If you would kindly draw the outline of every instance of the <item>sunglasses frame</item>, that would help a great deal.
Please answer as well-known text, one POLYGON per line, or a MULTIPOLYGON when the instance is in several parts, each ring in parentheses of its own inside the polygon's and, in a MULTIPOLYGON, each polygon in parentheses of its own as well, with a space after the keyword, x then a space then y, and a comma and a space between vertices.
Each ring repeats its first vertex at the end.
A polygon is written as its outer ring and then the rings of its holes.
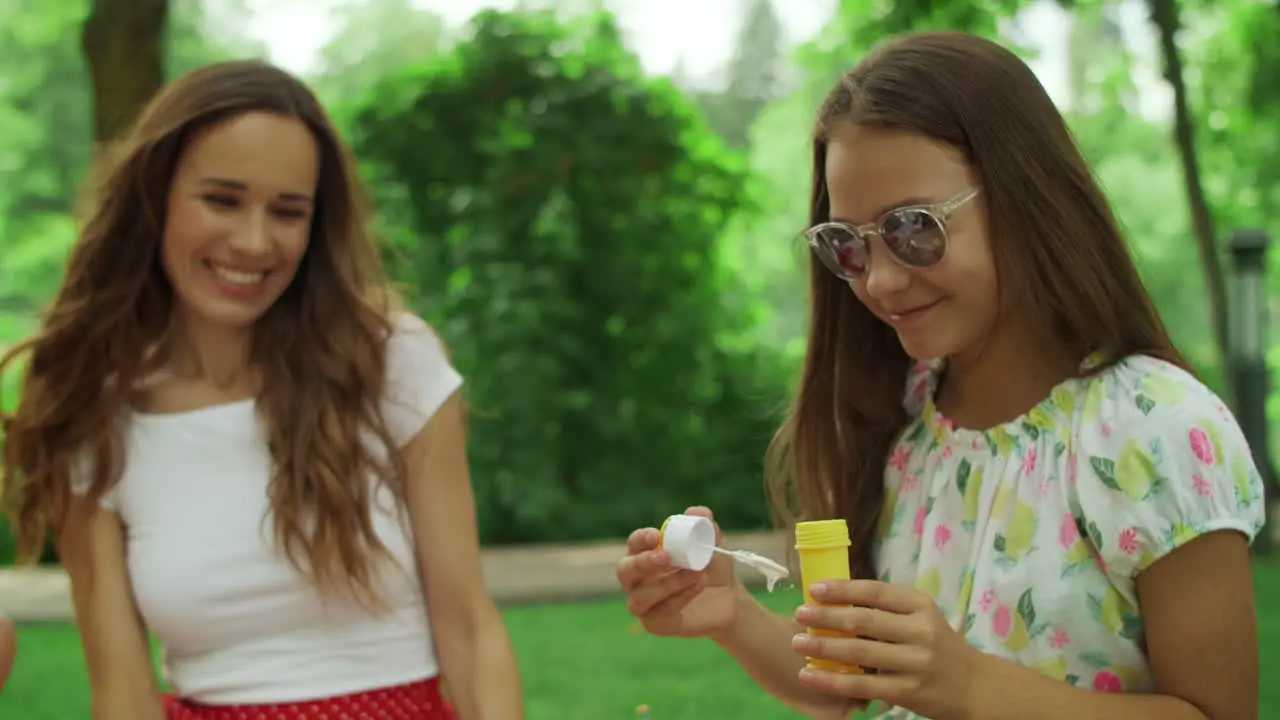
POLYGON ((820 233, 826 229, 836 228, 852 232, 855 238, 861 239, 868 244, 868 258, 870 257, 869 240, 871 236, 879 237, 883 243, 883 223, 889 216, 907 211, 923 212, 935 221, 942 235, 943 250, 937 261, 929 265, 919 266, 909 264, 891 250, 887 253, 893 261, 902 267, 910 269, 922 269, 934 266, 944 260, 949 244, 948 217, 979 194, 979 189, 971 188, 963 191, 948 201, 924 205, 910 205, 894 208, 885 212, 874 221, 860 225, 839 221, 829 221, 815 225, 804 232, 804 236, 811 249, 831 272, 845 281, 856 281, 866 277, 867 271, 855 276, 845 270, 831 253, 833 246, 820 240, 820 233))

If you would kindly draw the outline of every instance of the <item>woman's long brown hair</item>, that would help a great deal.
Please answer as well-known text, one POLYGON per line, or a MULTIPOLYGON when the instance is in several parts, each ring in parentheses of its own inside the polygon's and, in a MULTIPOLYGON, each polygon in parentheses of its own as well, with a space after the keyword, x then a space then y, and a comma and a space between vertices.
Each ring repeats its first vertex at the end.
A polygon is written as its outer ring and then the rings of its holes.
MULTIPOLYGON (((1052 332, 1055 343, 1078 361, 1094 350, 1115 361, 1138 352, 1188 367, 1173 345, 1137 273, 1116 220, 1059 112, 1029 67, 1010 51, 980 37, 952 32, 931 32, 899 37, 877 48, 835 86, 819 112, 813 142, 811 225, 830 220, 824 167, 830 130, 848 122, 916 132, 959 150, 981 177, 1003 307, 1034 313, 1034 326, 1052 332)), ((805 362, 797 395, 767 454, 766 485, 776 517, 786 527, 798 520, 845 518, 850 526, 852 575, 863 578, 875 577, 873 547, 884 496, 884 471, 889 451, 909 419, 902 400, 911 361, 891 328, 870 314, 849 289, 814 257, 809 267, 810 313, 805 362)))
POLYGON ((247 112, 265 112, 298 119, 312 131, 319 154, 320 170, 309 244, 294 281, 254 328, 250 354, 263 382, 256 406, 265 425, 275 473, 268 490, 275 537, 291 562, 325 590, 351 591, 363 600, 378 601, 373 585, 375 556, 386 554, 371 522, 372 477, 383 478, 402 496, 402 473, 391 438, 378 410, 384 387, 386 344, 394 298, 366 226, 368 212, 352 160, 312 92, 290 75, 263 62, 241 61, 203 67, 164 88, 142 113, 128 136, 104 155, 100 179, 93 188, 87 221, 71 252, 64 279, 39 331, 0 360, 0 373, 24 356, 28 357, 16 411, 3 419, 3 502, 15 518, 21 558, 29 561, 41 548, 51 526, 58 537, 78 529, 64 527, 75 468, 93 468, 88 498, 95 503, 119 481, 125 461, 120 420, 133 390, 150 372, 147 352, 167 339, 175 297, 161 265, 162 232, 174 169, 194 134, 247 112), (374 432, 383 447, 361 441, 361 429, 374 432))

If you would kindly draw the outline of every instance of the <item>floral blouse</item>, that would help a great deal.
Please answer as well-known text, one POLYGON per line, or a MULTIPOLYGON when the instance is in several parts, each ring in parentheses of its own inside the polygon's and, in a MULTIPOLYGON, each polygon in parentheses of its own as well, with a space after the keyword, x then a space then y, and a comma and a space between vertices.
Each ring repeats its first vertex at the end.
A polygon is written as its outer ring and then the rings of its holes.
MULTIPOLYGON (((887 582, 910 584, 932 596, 951 623, 974 646, 1078 687, 1109 692, 1150 692, 1153 681, 1144 651, 1142 618, 1135 591, 1135 576, 1157 560, 1199 535, 1220 530, 1239 531, 1252 540, 1264 522, 1263 485, 1240 429, 1222 401, 1184 370, 1148 356, 1133 356, 1092 376, 1067 380, 1024 416, 986 431, 958 429, 934 407, 933 398, 941 362, 918 365, 909 378, 906 402, 912 418, 890 456, 885 476, 886 496, 876 547, 879 578, 887 582)), ((917 718, 904 708, 881 709, 880 718, 917 718)))

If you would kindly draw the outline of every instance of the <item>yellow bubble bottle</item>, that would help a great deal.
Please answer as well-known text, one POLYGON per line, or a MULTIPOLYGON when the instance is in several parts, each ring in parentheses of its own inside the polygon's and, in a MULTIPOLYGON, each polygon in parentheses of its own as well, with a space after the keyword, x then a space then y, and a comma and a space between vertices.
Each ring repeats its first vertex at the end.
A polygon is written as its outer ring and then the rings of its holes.
MULTIPOLYGON (((846 520, 840 519, 797 523, 795 528, 796 546, 800 563, 802 588, 804 603, 810 605, 820 605, 811 596, 810 585, 827 580, 850 580, 849 549, 851 544, 846 520)), ((831 672, 859 674, 864 671, 858 666, 828 660, 809 658, 808 667, 831 672)), ((838 637, 852 637, 852 635, 829 630, 809 629, 809 634, 838 637)))

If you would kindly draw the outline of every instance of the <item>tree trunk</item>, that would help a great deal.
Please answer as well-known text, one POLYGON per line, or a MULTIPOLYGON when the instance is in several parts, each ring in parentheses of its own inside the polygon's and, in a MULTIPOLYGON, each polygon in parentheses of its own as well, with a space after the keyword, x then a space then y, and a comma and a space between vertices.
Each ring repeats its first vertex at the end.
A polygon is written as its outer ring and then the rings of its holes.
MULTIPOLYGON (((1178 0, 1146 0, 1151 20, 1156 27, 1163 64, 1163 74, 1173 91, 1174 117, 1174 138, 1179 153, 1194 236, 1198 249, 1207 290, 1214 335, 1224 369, 1229 361, 1228 331, 1228 308, 1224 276, 1211 215, 1201 182, 1194 128, 1183 71, 1183 60, 1175 39, 1181 24, 1178 0)), ((1225 372, 1226 381, 1233 397, 1235 390, 1229 372, 1225 372)))
POLYGON ((95 142, 102 143, 117 139, 126 132, 140 111, 164 83, 162 48, 168 13, 168 0, 93 0, 90 13, 83 25, 82 45, 91 72, 93 89, 95 142))

